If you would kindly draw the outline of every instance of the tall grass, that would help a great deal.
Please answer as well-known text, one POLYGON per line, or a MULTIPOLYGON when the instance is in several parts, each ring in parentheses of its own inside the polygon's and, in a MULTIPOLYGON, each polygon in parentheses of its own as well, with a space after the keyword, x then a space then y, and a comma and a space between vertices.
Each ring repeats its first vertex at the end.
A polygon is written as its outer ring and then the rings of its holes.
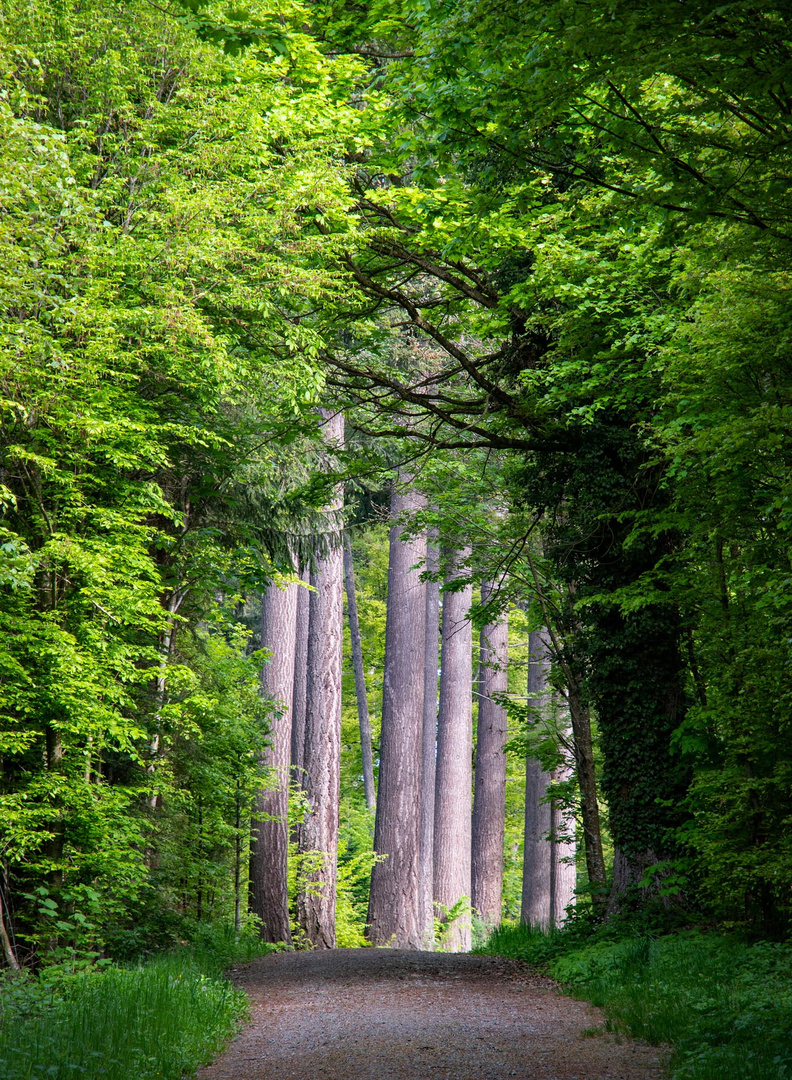
POLYGON ((241 950, 234 946, 233 935, 219 933, 198 942, 194 948, 162 955, 137 966, 113 967, 49 979, 11 980, 0 987, 0 1078, 10 1080, 179 1080, 210 1060, 232 1036, 246 1012, 246 997, 221 975, 223 966, 262 951, 253 943, 241 950))
POLYGON ((610 1027, 655 1043, 673 1046, 668 1065, 674 1080, 786 1080, 792 1076, 792 945, 773 942, 748 943, 723 935, 686 932, 655 939, 643 935, 620 941, 595 940, 582 947, 576 935, 545 935, 525 927, 507 928, 493 935, 482 951, 542 964, 572 994, 604 1008, 610 1027))

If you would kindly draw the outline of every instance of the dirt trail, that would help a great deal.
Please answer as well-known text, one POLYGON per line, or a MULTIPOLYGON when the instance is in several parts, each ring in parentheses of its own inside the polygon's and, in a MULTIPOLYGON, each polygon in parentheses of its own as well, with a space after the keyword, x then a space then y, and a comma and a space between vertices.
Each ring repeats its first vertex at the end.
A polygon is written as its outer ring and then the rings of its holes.
POLYGON ((503 1080, 661 1080, 659 1051, 632 1041, 620 1041, 602 1032, 602 1014, 592 1007, 559 995, 549 980, 538 978, 518 963, 489 957, 368 949, 278 954, 264 958, 236 971, 234 977, 250 996, 252 1021, 220 1059, 197 1075, 202 1080, 503 1080))
POLYGON ((198 1072, 199 1080, 505 1080, 661 1080, 659 1051, 636 1042, 617 1040, 602 1033, 603 1014, 587 1005, 560 996, 548 979, 535 977, 518 963, 493 957, 421 953, 384 949, 341 949, 319 953, 283 953, 258 960, 233 974, 250 997, 252 1022, 213 1065, 198 1072))

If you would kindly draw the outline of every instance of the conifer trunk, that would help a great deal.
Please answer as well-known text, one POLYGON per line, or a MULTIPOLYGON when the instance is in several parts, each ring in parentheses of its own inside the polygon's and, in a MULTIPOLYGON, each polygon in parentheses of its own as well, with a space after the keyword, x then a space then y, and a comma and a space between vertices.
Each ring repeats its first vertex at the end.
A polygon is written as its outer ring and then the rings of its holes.
POLYGON ((370 723, 360 627, 359 624, 351 545, 348 534, 344 534, 344 574, 356 696, 359 726, 365 801, 368 809, 373 811, 376 801, 370 723))
MULTIPOLYGON (((547 931, 551 923, 552 869, 551 846, 549 840, 552 827, 551 807, 545 800, 551 777, 542 770, 541 763, 529 755, 526 762, 525 826, 521 922, 547 931)), ((539 717, 547 710, 549 701, 548 681, 549 675, 549 661, 547 640, 543 632, 533 631, 529 639, 528 706, 532 716, 539 717)))
POLYGON ((297 586, 281 589, 272 584, 262 596, 261 645, 270 655, 262 667, 261 683, 264 694, 276 704, 271 720, 270 743, 263 756, 263 763, 272 773, 271 785, 258 793, 252 831, 250 859, 250 910, 261 919, 260 933, 264 941, 290 943, 288 892, 288 794, 291 735, 291 711, 294 680, 297 586))
MULTIPOLYGON (((425 587, 419 576, 426 553, 426 537, 402 540, 402 526, 392 523, 389 540, 389 561, 379 779, 374 845, 376 853, 387 857, 373 867, 369 903, 369 936, 373 944, 418 949, 424 942, 424 919, 421 904, 420 877, 420 828, 426 608, 425 587)), ((402 513, 417 509, 423 500, 413 487, 399 480, 394 482, 391 499, 391 517, 395 522, 402 513)))
MULTIPOLYGON (((472 632, 468 614, 472 600, 472 589, 467 585, 462 591, 444 591, 443 600, 434 837, 434 901, 441 920, 463 898, 470 899, 471 885, 472 738, 472 632)), ((465 951, 471 948, 471 928, 469 916, 464 915, 454 921, 447 932, 446 947, 451 951, 465 951)), ((446 576, 447 585, 455 578, 452 568, 446 576)), ((464 553, 457 564, 463 561, 464 553)))
MULTIPOLYGON (((507 735, 506 709, 493 698, 507 691, 508 637, 508 616, 504 615, 481 629, 478 688, 478 711, 472 831, 472 865, 471 904, 487 926, 494 927, 500 924, 502 898, 503 850, 505 826, 506 766, 505 744, 507 735)), ((486 581, 481 588, 481 601, 484 605, 492 595, 493 585, 486 581)))
MULTIPOLYGON (((292 781, 299 786, 303 787, 303 770, 305 739, 306 693, 307 687, 307 656, 310 610, 310 590, 306 587, 300 584, 297 589, 294 674, 292 702, 291 751, 291 773, 292 781)), ((310 572, 307 568, 302 568, 300 576, 302 581, 309 582, 310 572)))
MULTIPOLYGON (((433 852, 436 768, 438 693, 439 630, 439 581, 433 580, 425 583, 424 695, 423 699, 420 864, 421 906, 424 930, 424 948, 434 948, 433 852)), ((438 568, 438 551, 431 536, 427 539, 426 570, 436 575, 438 568)))
MULTIPOLYGON (((551 803, 551 838, 552 880, 550 921, 552 926, 557 927, 565 922, 567 909, 574 904, 577 879, 576 856, 577 852, 576 833, 577 822, 573 810, 556 800, 551 803)), ((554 783, 562 783, 571 779, 574 773, 574 765, 565 752, 565 761, 555 769, 552 779, 554 783)))
MULTIPOLYGON (((338 542, 317 564, 311 575, 313 590, 310 597, 304 754, 304 789, 309 808, 298 830, 300 853, 318 852, 322 863, 307 875, 308 879, 298 893, 297 905, 300 924, 308 939, 318 948, 333 948, 335 944, 335 904, 340 782, 341 694, 343 628, 343 548, 338 542)), ((344 423, 342 414, 320 409, 324 438, 330 449, 343 447, 344 423)), ((343 492, 339 486, 327 511, 339 515, 343 507, 343 492)))

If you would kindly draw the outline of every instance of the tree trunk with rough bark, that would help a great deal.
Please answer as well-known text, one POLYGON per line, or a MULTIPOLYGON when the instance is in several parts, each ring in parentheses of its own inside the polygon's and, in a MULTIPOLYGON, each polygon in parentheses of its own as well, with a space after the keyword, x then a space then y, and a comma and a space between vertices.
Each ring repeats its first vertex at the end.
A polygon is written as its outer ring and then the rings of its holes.
POLYGON ((346 533, 344 539, 344 574, 356 696, 360 736, 365 800, 368 810, 374 810, 376 802, 370 723, 360 627, 358 616, 352 552, 349 537, 346 533))
POLYGON ((292 695, 294 680, 297 586, 280 589, 272 584, 262 596, 261 645, 270 655, 263 665, 261 683, 265 696, 276 704, 271 720, 270 743, 263 756, 263 763, 271 772, 270 786, 258 793, 252 828, 250 859, 250 910, 261 919, 260 933, 263 941, 291 943, 288 895, 288 798, 292 695))
MULTIPOLYGON (((307 687, 307 659, 310 607, 310 590, 300 584, 297 588, 294 674, 292 703, 291 752, 290 756, 292 782, 303 787, 303 770, 305 738, 306 693, 307 687)), ((309 568, 303 568, 300 573, 301 580, 309 584, 310 574, 309 568)))
MULTIPOLYGON (((501 917, 506 784, 506 755, 504 750, 507 734, 507 720, 505 707, 493 698, 507 691, 508 637, 508 615, 504 615, 481 629, 478 689, 478 713, 472 831, 472 906, 488 927, 499 926, 501 917)), ((481 586, 481 600, 484 605, 492 594, 493 584, 486 582, 481 586)))
MULTIPOLYGON (((555 927, 562 925, 566 920, 567 909, 574 905, 577 879, 576 858, 577 849, 576 836, 576 819, 573 811, 554 800, 551 804, 551 841, 552 879, 550 923, 555 927)), ((566 761, 557 767, 553 774, 553 783, 561 783, 570 780, 574 772, 572 761, 566 761)))
MULTIPOLYGON (((422 734, 422 750, 420 872, 421 906, 424 930, 424 948, 434 948, 433 861, 438 696, 439 626, 439 581, 427 581, 425 587, 426 629, 424 643, 424 688, 422 734)), ((430 536, 427 541, 426 570, 436 574, 438 570, 438 551, 430 536)))
MULTIPOLYGON (((605 911, 605 916, 612 916, 618 912, 626 894, 633 890, 638 891, 637 887, 644 877, 647 870, 661 862, 660 856, 650 848, 638 855, 631 853, 628 857, 620 848, 615 847, 614 854, 612 886, 605 911)), ((662 884, 662 876, 654 878, 648 888, 644 888, 639 891, 643 896, 658 895, 662 884)))
MULTIPOLYGON (((551 610, 544 587, 529 556, 529 560, 537 597, 548 624, 547 633, 557 659, 563 670, 573 738, 573 747, 580 799, 580 813, 583 830, 584 853, 594 909, 602 915, 607 901, 605 864, 603 854, 596 777, 589 708, 583 699, 579 667, 574 656, 557 636, 558 622, 555 633, 549 617, 551 610)), ((566 611, 563 621, 568 622, 568 628, 576 625, 573 609, 575 588, 570 584, 566 588, 562 606, 566 611)))
MULTIPOLYGON (((543 771, 539 760, 528 756, 526 764, 525 829, 522 896, 521 903, 521 922, 545 930, 549 930, 550 924, 553 881, 550 836, 552 825, 551 808, 546 798, 551 777, 543 771)), ((550 666, 547 640, 543 631, 533 631, 529 639, 528 706, 534 716, 539 716, 547 710, 549 701, 548 679, 550 666)))
MULTIPOLYGON (((425 585, 420 581, 421 567, 427 553, 425 536, 403 541, 401 525, 393 524, 390 529, 388 584, 379 779, 374 845, 376 854, 388 856, 373 867, 368 916, 370 941, 376 945, 390 945, 400 948, 420 948, 425 940, 420 887, 420 830, 425 628, 426 612, 425 585)), ((422 497, 409 483, 399 479, 393 485, 391 500, 391 519, 422 506, 422 497)))
POLYGON ((12 970, 17 972, 21 970, 21 966, 16 956, 6 925, 6 917, 7 915, 9 927, 11 927, 11 915, 5 900, 4 890, 0 887, 0 938, 2 941, 2 948, 5 959, 7 963, 12 970))
MULTIPOLYGON (((335 948, 335 905, 340 783, 341 698, 343 627, 343 546, 338 542, 312 571, 307 659, 307 677, 304 758, 304 788, 308 809, 298 831, 300 853, 319 853, 321 865, 308 873, 297 897, 298 920, 307 938, 318 948, 335 948)), ((330 449, 343 447, 344 423, 342 414, 320 409, 323 425, 323 435, 330 449)), ((343 506, 343 491, 339 488, 327 511, 339 516, 343 506)))
POLYGON ((594 909, 603 912, 607 898, 607 878, 603 853, 594 756, 589 709, 582 701, 578 683, 567 679, 567 697, 570 713, 578 786, 580 793, 580 808, 586 864, 594 909))
MULTIPOLYGON (((459 592, 444 591, 443 600, 434 837, 434 901, 440 920, 445 919, 449 911, 462 899, 470 900, 471 884, 472 740, 472 630, 468 615, 472 600, 472 588, 467 586, 459 592)), ((464 914, 453 921, 446 932, 446 947, 451 951, 465 951, 471 948, 471 927, 469 914, 464 914)), ((452 569, 446 576, 447 585, 456 575, 452 569)), ((457 563, 464 560, 464 552, 457 563)))

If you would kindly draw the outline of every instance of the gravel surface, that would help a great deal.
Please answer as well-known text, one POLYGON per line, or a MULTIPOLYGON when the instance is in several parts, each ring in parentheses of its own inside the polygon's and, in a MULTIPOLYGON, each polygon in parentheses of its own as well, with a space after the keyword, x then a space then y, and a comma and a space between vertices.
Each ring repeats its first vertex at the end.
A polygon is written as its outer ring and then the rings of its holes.
POLYGON ((550 980, 536 977, 523 964, 491 957, 372 949, 358 949, 274 954, 234 971, 233 977, 251 998, 251 1023, 213 1065, 198 1072, 199 1080, 505 1080, 660 1080, 663 1074, 659 1050, 628 1040, 618 1040, 604 1031, 602 1012, 559 994, 550 980))

